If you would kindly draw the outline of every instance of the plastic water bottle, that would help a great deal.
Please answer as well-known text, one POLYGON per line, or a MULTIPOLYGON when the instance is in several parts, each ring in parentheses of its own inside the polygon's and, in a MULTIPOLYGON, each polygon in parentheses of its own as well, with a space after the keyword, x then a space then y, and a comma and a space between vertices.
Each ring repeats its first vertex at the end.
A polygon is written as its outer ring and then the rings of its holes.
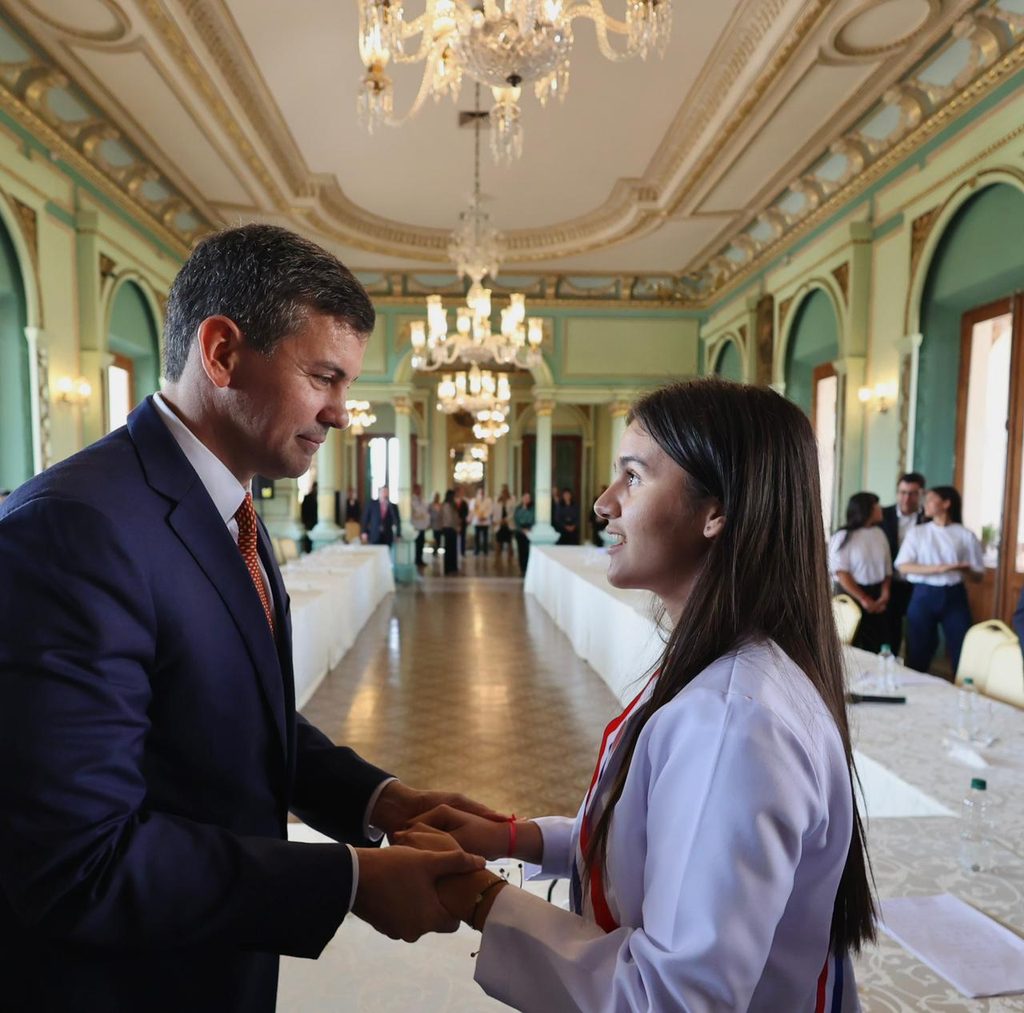
POLYGON ((958 736, 967 741, 973 740, 977 731, 977 694, 972 677, 966 677, 963 682, 957 695, 957 712, 956 731, 958 736))
POLYGON ((892 652, 890 645, 886 643, 881 645, 879 654, 880 672, 880 689, 883 694, 895 695, 898 689, 896 672, 897 666, 896 660, 892 652))
POLYGON ((970 783, 970 790, 962 803, 960 838, 960 862, 965 871, 971 872, 986 871, 991 867, 991 829, 988 814, 986 791, 987 783, 983 778, 973 778, 970 783))

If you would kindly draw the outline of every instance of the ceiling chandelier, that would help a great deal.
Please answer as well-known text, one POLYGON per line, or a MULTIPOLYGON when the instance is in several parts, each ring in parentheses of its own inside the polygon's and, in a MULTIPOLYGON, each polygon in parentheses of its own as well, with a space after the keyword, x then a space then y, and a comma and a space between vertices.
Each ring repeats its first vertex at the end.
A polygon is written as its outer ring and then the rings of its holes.
POLYGON ((510 428, 506 421, 507 413, 507 405, 506 410, 496 409, 479 411, 472 430, 475 438, 489 445, 493 445, 499 438, 507 434, 510 428))
POLYGON ((349 428, 354 435, 361 435, 365 429, 373 425, 376 421, 376 415, 372 413, 370 402, 361 400, 349 400, 344 404, 349 417, 349 428))
POLYGON ((379 124, 397 125, 416 114, 428 98, 458 97, 463 74, 491 88, 495 103, 490 112, 492 154, 496 161, 521 157, 523 140, 519 102, 523 85, 531 83, 542 106, 553 96, 564 99, 569 87, 573 19, 586 18, 594 22, 599 51, 609 60, 620 61, 638 55, 644 60, 654 49, 663 55, 671 30, 671 0, 625 0, 625 18, 622 22, 605 14, 602 0, 424 0, 424 13, 407 21, 402 0, 360 0, 359 50, 365 69, 358 100, 359 117, 371 131, 379 124), (410 109, 404 116, 394 116, 393 84, 386 71, 390 63, 424 63, 423 79, 410 109), (608 37, 614 33, 626 38, 623 48, 614 48, 608 37))
POLYGON ((543 319, 526 316, 525 294, 512 292, 509 297, 509 305, 501 309, 500 333, 493 333, 491 327, 491 290, 483 285, 484 277, 497 277, 501 248, 500 237, 483 207, 480 186, 480 136, 479 85, 477 85, 474 127, 474 187, 468 208, 460 214, 460 223, 453 232, 448 252, 460 276, 470 281, 465 305, 456 309, 456 333, 449 336, 447 311, 440 295, 427 296, 427 319, 411 321, 410 337, 413 350, 412 367, 417 370, 430 371, 461 361, 473 363, 494 362, 532 368, 540 363, 543 338, 543 319))
POLYGON ((445 374, 437 386, 437 410, 449 414, 465 411, 475 414, 482 411, 498 411, 507 415, 511 396, 510 385, 507 375, 496 375, 489 370, 482 370, 474 363, 468 372, 462 371, 452 374, 445 374))

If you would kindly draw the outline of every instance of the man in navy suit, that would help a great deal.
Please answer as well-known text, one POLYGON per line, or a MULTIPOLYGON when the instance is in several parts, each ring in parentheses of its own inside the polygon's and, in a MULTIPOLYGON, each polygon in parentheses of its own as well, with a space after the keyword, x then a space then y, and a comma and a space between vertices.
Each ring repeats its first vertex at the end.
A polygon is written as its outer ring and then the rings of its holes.
POLYGON ((331 254, 284 230, 256 224, 204 239, 178 274, 167 307, 164 390, 134 409, 127 425, 20 487, 0 508, 0 1002, 10 1010, 270 1013, 275 1004, 278 954, 316 957, 350 911, 389 935, 406 939, 457 926, 436 898, 435 880, 479 865, 455 850, 439 856, 373 843, 444 799, 470 811, 488 811, 460 796, 411 789, 325 737, 295 712, 288 599, 266 532, 255 518, 248 489, 253 476, 297 476, 305 471, 330 428, 347 426, 346 392, 358 374, 375 313, 360 284, 331 254), (289 843, 285 831, 289 811, 340 843, 289 843))
MULTIPOLYGON (((881 527, 889 543, 891 558, 894 561, 908 530, 915 525, 928 522, 920 502, 926 484, 924 476, 914 471, 900 476, 897 486, 897 503, 883 508, 881 527)), ((899 654, 903 633, 903 622, 914 586, 894 571, 891 584, 889 604, 886 610, 886 619, 889 632, 889 643, 894 653, 899 654)))
POLYGON ((378 499, 368 501, 363 516, 361 541, 373 544, 382 544, 391 545, 397 538, 401 538, 401 523, 398 507, 389 500, 389 492, 387 486, 381 486, 378 491, 378 499))

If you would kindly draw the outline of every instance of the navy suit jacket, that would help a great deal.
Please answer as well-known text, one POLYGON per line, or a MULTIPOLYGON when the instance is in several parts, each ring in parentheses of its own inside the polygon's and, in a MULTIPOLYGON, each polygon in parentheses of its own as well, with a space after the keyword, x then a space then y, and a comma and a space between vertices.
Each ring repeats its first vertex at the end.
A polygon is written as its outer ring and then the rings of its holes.
POLYGON ((396 504, 389 501, 389 525, 382 524, 380 500, 369 500, 364 511, 362 525, 364 531, 370 544, 392 544, 396 536, 401 538, 401 525, 399 511, 396 504))
POLYGON ((386 774, 330 741, 295 712, 288 600, 265 529, 259 528, 259 551, 273 589, 278 635, 275 643, 243 559, 207 492, 149 400, 115 432, 20 487, 0 510, 0 1007, 51 1011, 272 1011, 275 1005, 278 953, 316 957, 348 911, 352 882, 351 853, 337 844, 290 844, 285 839, 290 810, 336 840, 366 846, 361 825, 369 799, 386 774))
MULTIPOLYGON (((882 521, 880 527, 885 534, 889 543, 891 558, 894 563, 899 549, 898 540, 898 506, 894 504, 882 509, 882 521)), ((919 510, 917 515, 916 524, 928 523, 929 519, 925 515, 923 510, 919 510)))

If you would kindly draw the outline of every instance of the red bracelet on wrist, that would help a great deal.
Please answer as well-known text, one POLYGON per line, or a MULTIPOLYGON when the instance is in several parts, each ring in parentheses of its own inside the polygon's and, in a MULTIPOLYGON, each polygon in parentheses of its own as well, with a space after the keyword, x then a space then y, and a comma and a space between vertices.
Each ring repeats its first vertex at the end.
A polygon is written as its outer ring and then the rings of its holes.
POLYGON ((513 814, 508 821, 509 833, 508 852, 507 857, 514 857, 514 853, 517 837, 516 817, 513 814))

